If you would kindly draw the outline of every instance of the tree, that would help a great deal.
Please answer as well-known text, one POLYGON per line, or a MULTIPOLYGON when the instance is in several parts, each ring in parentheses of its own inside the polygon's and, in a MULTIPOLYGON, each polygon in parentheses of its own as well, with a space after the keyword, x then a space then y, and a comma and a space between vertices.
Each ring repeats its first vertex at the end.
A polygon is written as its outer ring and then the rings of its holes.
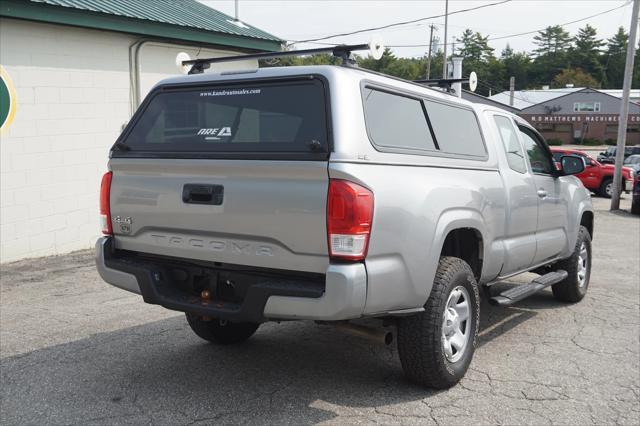
POLYGON ((601 48, 605 42, 597 38, 597 30, 588 24, 583 28, 579 29, 577 34, 573 39, 573 46, 570 51, 571 61, 574 66, 582 68, 585 72, 602 80, 604 77, 603 72, 603 68, 600 62, 601 48))
POLYGON ((607 41, 605 54, 601 58, 601 62, 604 72, 604 78, 603 85, 605 88, 618 89, 622 88, 622 86, 628 41, 628 36, 621 25, 616 33, 607 41))
POLYGON ((466 29, 463 33, 461 37, 456 39, 457 42, 463 45, 457 49, 456 56, 462 57, 466 63, 472 62, 473 63, 484 62, 494 57, 493 52, 495 50, 488 45, 488 36, 484 37, 478 32, 474 32, 470 29, 466 29))
POLYGON ((478 93, 485 95, 489 93, 489 87, 502 87, 504 78, 504 68, 502 63, 496 59, 493 53, 494 49, 488 45, 488 36, 483 36, 478 32, 474 32, 470 29, 466 29, 459 38, 456 38, 456 42, 459 47, 454 51, 454 56, 463 58, 463 75, 468 75, 472 70, 477 73, 480 84, 478 89, 478 93))
POLYGON ((363 58, 359 58, 358 65, 364 68, 379 72, 384 72, 383 70, 388 67, 394 62, 398 60, 389 47, 384 49, 382 56, 378 61, 369 55, 363 58))
POLYGON ((550 84, 554 76, 558 74, 563 68, 567 68, 570 65, 568 61, 568 51, 571 46, 571 36, 560 26, 557 25, 548 27, 534 36, 534 42, 538 47, 534 50, 535 60, 531 72, 531 82, 538 85, 550 84))
POLYGON ((414 80, 425 77, 426 71, 426 62, 424 58, 397 58, 390 49, 386 48, 380 60, 376 60, 369 55, 366 57, 358 57, 357 62, 360 67, 410 80, 414 80))
POLYGON ((511 76, 515 77, 516 87, 519 88, 525 88, 529 87, 531 79, 530 74, 531 73, 532 61, 528 54, 524 52, 515 53, 511 47, 507 43, 507 45, 501 54, 500 60, 504 65, 504 71, 508 85, 508 80, 511 76))
POLYGON ((539 47, 534 50, 534 54, 539 57, 546 55, 556 55, 567 51, 570 47, 571 38, 569 33, 560 26, 556 25, 554 26, 549 26, 534 36, 534 43, 539 47))
POLYGON ((600 84, 589 74, 578 68, 568 68, 563 70, 557 75, 556 75, 553 81, 553 86, 557 88, 563 88, 567 86, 567 84, 571 84, 575 87, 583 87, 600 88, 600 84))

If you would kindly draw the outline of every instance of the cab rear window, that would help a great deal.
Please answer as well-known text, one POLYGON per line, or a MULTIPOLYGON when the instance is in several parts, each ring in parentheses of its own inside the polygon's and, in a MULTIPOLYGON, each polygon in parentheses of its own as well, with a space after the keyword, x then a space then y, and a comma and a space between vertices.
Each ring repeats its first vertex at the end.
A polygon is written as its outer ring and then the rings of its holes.
POLYGON ((271 83, 179 89, 171 89, 157 92, 147 101, 135 122, 116 144, 117 150, 129 152, 258 152, 327 152, 328 145, 324 87, 319 79, 282 83, 271 83))
POLYGON ((366 125, 370 140, 379 151, 399 152, 411 154, 452 156, 481 160, 486 158, 487 153, 475 113, 470 109, 400 93, 394 93, 381 89, 365 86, 362 91, 366 125))

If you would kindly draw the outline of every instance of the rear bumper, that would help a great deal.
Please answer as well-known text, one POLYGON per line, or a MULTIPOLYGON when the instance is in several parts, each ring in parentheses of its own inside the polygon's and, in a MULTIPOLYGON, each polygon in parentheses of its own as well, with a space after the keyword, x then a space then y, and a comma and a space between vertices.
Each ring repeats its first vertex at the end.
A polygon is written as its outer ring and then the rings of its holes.
POLYGON ((211 274, 222 277, 231 276, 248 282, 242 302, 228 302, 217 300, 204 301, 192 294, 179 290, 171 278, 165 264, 156 260, 150 260, 127 256, 118 256, 113 249, 111 237, 103 237, 96 242, 96 263, 99 274, 107 283, 128 291, 142 295, 145 302, 160 305, 169 309, 240 322, 260 322, 273 319, 345 320, 361 317, 364 309, 366 297, 366 269, 362 263, 329 265, 323 280, 293 278, 273 277, 263 274, 251 274, 212 267, 205 269, 211 274))

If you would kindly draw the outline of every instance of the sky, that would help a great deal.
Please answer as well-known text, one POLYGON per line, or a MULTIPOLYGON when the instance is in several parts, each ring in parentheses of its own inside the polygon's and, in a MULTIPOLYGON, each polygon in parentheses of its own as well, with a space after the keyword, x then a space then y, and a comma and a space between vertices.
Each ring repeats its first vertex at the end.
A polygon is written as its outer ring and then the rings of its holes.
MULTIPOLYGON (((443 14, 446 0, 423 0, 419 1, 389 0, 385 1, 309 0, 239 0, 239 17, 243 21, 288 41, 305 40, 340 33, 443 14)), ((588 23, 597 29, 600 38, 610 38, 620 25, 628 32, 631 18, 631 4, 625 0, 598 1, 594 0, 513 0, 506 3, 449 16, 448 37, 450 44, 455 36, 459 37, 465 28, 469 28, 491 38, 538 30, 550 25, 561 24, 590 16, 629 3, 620 9, 576 23, 563 26, 573 35, 588 23)), ((385 46, 389 46, 396 56, 407 57, 425 56, 427 49, 430 23, 437 25, 436 35, 444 40, 444 18, 434 18, 416 23, 344 37, 333 38, 321 42, 340 44, 367 43, 373 34, 379 34, 385 46), (421 45, 417 47, 395 47, 401 45, 421 45)), ((498 56, 507 43, 517 51, 532 51, 534 34, 502 39, 488 42, 498 56)), ((449 0, 449 12, 497 2, 502 0, 449 0)), ((234 16, 234 0, 198 0, 228 15, 234 16)), ((321 47, 317 44, 303 43, 295 44, 297 48, 321 47)))

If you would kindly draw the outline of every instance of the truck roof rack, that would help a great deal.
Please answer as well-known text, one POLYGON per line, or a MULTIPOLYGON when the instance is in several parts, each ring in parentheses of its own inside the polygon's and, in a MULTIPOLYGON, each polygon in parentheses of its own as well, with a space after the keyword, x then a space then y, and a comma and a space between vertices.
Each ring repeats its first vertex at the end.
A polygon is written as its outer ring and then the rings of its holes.
POLYGON ((453 92, 452 85, 456 83, 465 83, 469 84, 470 89, 473 93, 477 86, 477 76, 475 72, 471 72, 469 76, 465 78, 459 78, 437 79, 431 79, 413 80, 414 84, 415 83, 421 84, 430 87, 439 87, 444 89, 448 92, 453 92))
POLYGON ((431 79, 413 80, 413 82, 425 85, 431 87, 439 87, 444 88, 451 89, 451 85, 455 83, 468 83, 470 79, 468 78, 453 78, 449 79, 431 79))
POLYGON ((384 47, 379 38, 374 37, 369 44, 341 45, 310 49, 295 50, 276 52, 264 52, 233 56, 212 58, 190 59, 181 61, 181 66, 188 69, 188 74, 199 74, 204 72, 204 70, 210 68, 211 64, 216 63, 238 61, 253 59, 270 59, 283 57, 313 55, 317 54, 328 53, 334 56, 342 59, 342 65, 349 66, 355 64, 350 58, 351 52, 361 50, 369 50, 374 58, 379 59, 382 55, 384 47))

